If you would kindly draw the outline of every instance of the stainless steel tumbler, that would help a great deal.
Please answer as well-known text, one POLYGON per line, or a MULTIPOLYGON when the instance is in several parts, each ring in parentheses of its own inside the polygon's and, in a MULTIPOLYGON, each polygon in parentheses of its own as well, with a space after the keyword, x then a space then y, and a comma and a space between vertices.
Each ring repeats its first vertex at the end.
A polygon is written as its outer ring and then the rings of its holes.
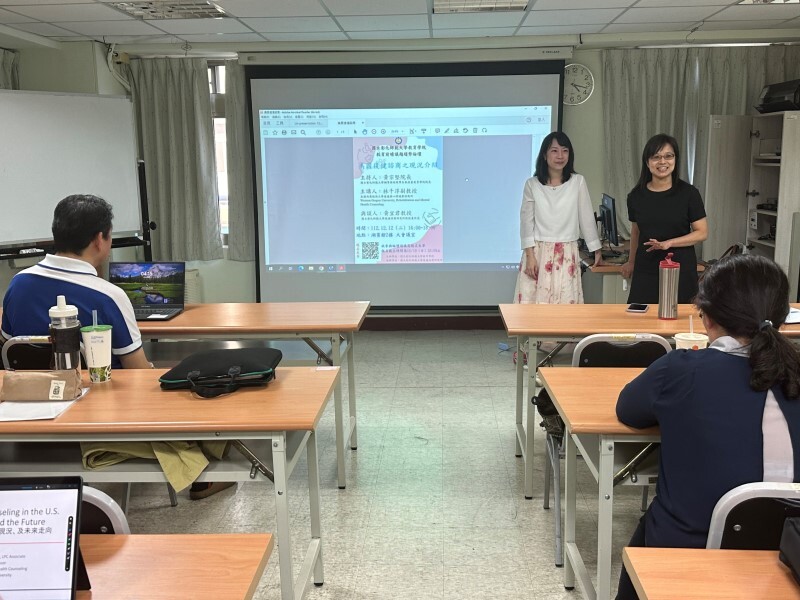
POLYGON ((678 286, 679 280, 680 264, 672 260, 673 253, 668 253, 665 259, 659 263, 659 292, 658 315, 658 319, 673 320, 678 318, 678 286))

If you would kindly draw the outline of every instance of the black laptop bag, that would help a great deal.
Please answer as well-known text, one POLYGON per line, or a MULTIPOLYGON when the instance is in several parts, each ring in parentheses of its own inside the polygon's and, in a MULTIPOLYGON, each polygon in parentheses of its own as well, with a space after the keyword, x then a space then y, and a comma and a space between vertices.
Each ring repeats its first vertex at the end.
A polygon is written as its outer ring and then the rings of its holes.
POLYGON ((273 348, 239 348, 237 349, 220 349, 197 352, 183 359, 179 364, 159 378, 161 388, 166 390, 189 389, 203 398, 212 398, 232 392, 244 386, 264 386, 275 377, 275 370, 283 357, 281 351, 273 348))

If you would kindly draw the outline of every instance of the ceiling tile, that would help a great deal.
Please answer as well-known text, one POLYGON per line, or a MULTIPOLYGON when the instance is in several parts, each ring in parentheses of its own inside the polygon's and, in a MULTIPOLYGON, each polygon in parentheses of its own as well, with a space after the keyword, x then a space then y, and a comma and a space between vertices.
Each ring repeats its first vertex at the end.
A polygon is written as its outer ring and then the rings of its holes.
POLYGON ((681 20, 686 21, 690 20, 699 21, 707 18, 719 9, 716 7, 698 7, 681 7, 678 12, 673 8, 636 8, 628 10, 614 21, 616 23, 631 23, 656 24, 673 20, 678 16, 681 20))
POLYGON ((317 0, 213 0, 216 4, 231 14, 238 17, 289 17, 312 16, 328 16, 328 14, 317 0))
POLYGON ((799 18, 791 20, 787 21, 786 21, 775 27, 784 28, 795 28, 800 29, 800 18, 799 18))
POLYGON ((448 29, 433 30, 433 38, 479 37, 497 37, 512 36, 517 28, 515 27, 509 27, 507 28, 470 28, 448 29))
POLYGON ((366 2, 362 0, 322 0, 335 16, 382 15, 421 14, 428 15, 427 0, 370 0, 366 2))
POLYGON ((280 32, 264 33, 263 36, 270 41, 329 41, 346 40, 347 38, 344 33, 340 31, 334 32, 280 32))
POLYGON ((575 34, 598 33, 602 28, 603 24, 596 24, 594 25, 578 25, 556 26, 556 25, 536 27, 521 27, 516 35, 552 35, 575 34))
POLYGON ((122 12, 101 4, 86 4, 45 5, 31 6, 21 6, 14 8, 15 12, 43 21, 50 22, 105 20, 122 20, 133 19, 122 12))
MULTIPOLYGON (((636 4, 636 0, 539 0, 531 7, 531 11, 544 10, 569 9, 592 9, 615 8, 626 8, 636 4)), ((661 4, 663 7, 663 0, 661 4)))
POLYGON ((83 22, 72 22, 63 25, 70 30, 88 36, 133 35, 158 35, 163 32, 141 21, 133 19, 125 21, 105 21, 83 22))
MULTIPOLYGON (((39 5, 43 4, 42 0, 0 0, 0 6, 24 6, 39 5)), ((82 4, 87 3, 87 0, 50 0, 49 4, 82 4)))
POLYGON ((17 14, 7 10, 0 9, 0 24, 9 24, 18 23, 31 22, 34 20, 32 18, 17 14))
POLYGON ((784 21, 777 20, 773 21, 761 20, 756 20, 752 21, 705 21, 700 28, 700 31, 719 30, 761 29, 768 29, 780 26, 784 21))
POLYGON ((189 34, 179 36, 184 40, 191 43, 235 43, 258 42, 264 42, 265 38, 255 33, 219 33, 217 34, 189 34))
POLYGON ((671 31, 688 33, 697 23, 695 20, 691 22, 681 22, 677 23, 673 22, 649 23, 613 23, 604 28, 601 33, 636 33, 659 32, 667 32, 671 31))
POLYGON ((699 5, 706 6, 715 6, 719 7, 726 6, 733 4, 736 0, 656 0, 639 0, 636 4, 636 8, 662 8, 666 6, 671 7, 684 7, 688 6, 695 7, 699 5))
POLYGON ((587 10, 534 11, 530 12, 524 23, 525 26, 564 25, 599 24, 606 24, 611 21, 624 11, 621 9, 589 9, 587 10))
POLYGON ((46 23, 22 23, 14 25, 14 28, 38 35, 47 37, 66 36, 75 36, 77 34, 62 28, 46 23))
POLYGON ((440 29, 453 28, 473 28, 480 29, 484 28, 511 27, 515 27, 519 25, 525 13, 521 11, 508 12, 484 13, 458 13, 436 14, 432 14, 432 21, 434 28, 440 29))
POLYGON ((241 23, 235 19, 229 18, 204 18, 202 19, 171 19, 149 20, 146 22, 163 31, 176 34, 196 34, 219 33, 251 33, 251 31, 241 23))
POLYGON ((337 19, 342 28, 347 31, 373 31, 398 29, 408 29, 408 30, 428 28, 428 19, 426 15, 395 15, 393 16, 360 16, 338 17, 337 19))
MULTIPOLYGON (((151 44, 155 43, 162 44, 181 44, 182 40, 174 36, 161 34, 162 35, 146 36, 115 35, 101 36, 106 43, 121 44, 151 44)), ((71 38, 71 40, 75 40, 75 38, 71 38)))
POLYGON ((426 39, 430 37, 429 29, 420 29, 418 30, 406 30, 384 31, 348 31, 348 36, 352 39, 426 39))
POLYGON ((768 5, 743 5, 726 8, 712 17, 712 20, 767 20, 790 19, 800 16, 800 4, 788 4, 784 5, 770 4, 768 5))
POLYGON ((332 19, 328 17, 301 17, 299 18, 246 18, 242 20, 247 26, 258 32, 270 32, 287 33, 340 31, 340 29, 332 19))

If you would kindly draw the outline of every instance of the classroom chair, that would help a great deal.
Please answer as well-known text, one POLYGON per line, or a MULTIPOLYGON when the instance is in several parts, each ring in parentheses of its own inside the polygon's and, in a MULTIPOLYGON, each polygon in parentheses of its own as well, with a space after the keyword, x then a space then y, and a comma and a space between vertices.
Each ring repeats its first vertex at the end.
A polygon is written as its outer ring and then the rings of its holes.
MULTIPOLYGON (((587 336, 578 343, 573 353, 572 367, 646 367, 672 349, 668 341, 660 335, 643 334, 598 334, 587 336)), ((542 508, 549 509, 550 483, 553 479, 553 486, 555 529, 555 566, 563 567, 563 556, 561 516, 560 461, 564 454, 564 445, 563 432, 560 436, 548 430, 546 437, 546 450, 548 459, 545 464, 544 499, 542 508)), ((649 444, 614 477, 615 485, 630 477, 632 481, 636 482, 636 467, 657 448, 657 444, 649 444)), ((642 510, 646 510, 648 491, 648 487, 644 485, 642 496, 642 510)))
POLYGON ((717 503, 712 514, 706 548, 719 549, 778 550, 785 518, 800 516, 800 490, 795 483, 763 482, 756 482, 741 485, 726 493, 717 503))
POLYGON ((130 529, 125 514, 117 503, 108 495, 100 490, 84 485, 82 492, 82 502, 80 520, 80 534, 130 534, 130 529))

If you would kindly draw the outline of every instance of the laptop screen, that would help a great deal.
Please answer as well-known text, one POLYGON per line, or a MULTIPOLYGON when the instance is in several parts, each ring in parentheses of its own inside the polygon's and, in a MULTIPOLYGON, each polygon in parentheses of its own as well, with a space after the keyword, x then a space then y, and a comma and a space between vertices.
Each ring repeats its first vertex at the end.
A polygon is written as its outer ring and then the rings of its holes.
POLYGON ((71 600, 75 598, 79 520, 83 480, 79 477, 48 478, 14 478, 0 479, 0 597, 4 600, 71 600))
POLYGON ((129 298, 134 307, 144 306, 151 307, 184 307, 185 279, 185 262, 112 262, 109 266, 109 281, 122 289, 129 298))

